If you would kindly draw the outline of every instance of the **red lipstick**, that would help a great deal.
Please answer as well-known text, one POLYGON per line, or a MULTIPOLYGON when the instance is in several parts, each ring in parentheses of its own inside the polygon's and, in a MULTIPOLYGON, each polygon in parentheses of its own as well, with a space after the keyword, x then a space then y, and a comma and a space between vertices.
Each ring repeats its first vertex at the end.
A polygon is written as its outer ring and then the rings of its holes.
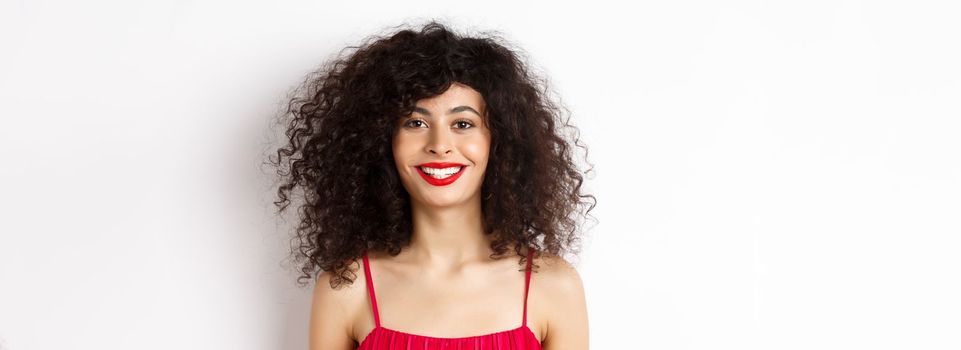
POLYGON ((428 163, 424 163, 417 166, 420 167, 427 167, 440 169, 445 168, 463 166, 465 165, 460 163, 446 162, 430 162, 428 163))
POLYGON ((423 179, 432 185, 437 186, 445 186, 450 184, 457 180, 463 173, 466 168, 466 165, 458 163, 454 163, 446 162, 442 163, 438 162, 432 162, 419 165, 415 167, 423 179), (441 169, 455 167, 460 167, 460 169, 455 173, 445 178, 439 179, 432 176, 424 172, 421 167, 426 167, 436 169, 441 169))

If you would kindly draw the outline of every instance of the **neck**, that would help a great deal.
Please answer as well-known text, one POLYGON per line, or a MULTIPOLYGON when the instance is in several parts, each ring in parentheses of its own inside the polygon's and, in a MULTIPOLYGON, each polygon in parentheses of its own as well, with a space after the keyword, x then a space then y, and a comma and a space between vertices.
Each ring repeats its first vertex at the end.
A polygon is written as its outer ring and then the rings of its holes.
POLYGON ((486 261, 493 252, 490 247, 491 237, 484 234, 480 198, 476 197, 457 205, 441 207, 428 206, 416 201, 411 203, 413 230, 409 249, 409 257, 423 266, 445 269, 457 267, 471 262, 486 261))

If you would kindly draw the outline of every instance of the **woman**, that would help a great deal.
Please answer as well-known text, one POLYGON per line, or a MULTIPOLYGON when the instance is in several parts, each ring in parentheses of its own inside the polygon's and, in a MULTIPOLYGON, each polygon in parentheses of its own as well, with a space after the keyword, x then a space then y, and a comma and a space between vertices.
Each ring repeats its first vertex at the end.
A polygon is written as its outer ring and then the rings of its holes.
POLYGON ((452 32, 443 25, 432 21, 419 30, 402 29, 389 36, 371 38, 353 52, 335 59, 310 78, 288 105, 286 124, 288 143, 272 160, 285 180, 278 190, 280 212, 287 208, 294 187, 303 190, 295 258, 303 262, 301 281, 320 271, 314 289, 309 332, 310 349, 587 349, 588 325, 583 285, 576 270, 560 256, 576 250, 578 222, 569 215, 594 208, 594 196, 579 194, 583 178, 571 159, 569 142, 559 135, 561 109, 545 97, 546 89, 515 54, 492 37, 467 37, 452 32))

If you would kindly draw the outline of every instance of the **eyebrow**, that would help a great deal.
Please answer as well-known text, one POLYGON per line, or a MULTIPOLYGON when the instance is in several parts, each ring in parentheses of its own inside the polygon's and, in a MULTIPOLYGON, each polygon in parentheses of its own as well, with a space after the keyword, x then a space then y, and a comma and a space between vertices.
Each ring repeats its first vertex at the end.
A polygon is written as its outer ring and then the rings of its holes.
MULTIPOLYGON (((447 113, 448 114, 456 113, 465 111, 469 111, 481 117, 480 113, 475 110, 471 107, 462 105, 463 106, 458 106, 450 109, 447 113)), ((432 116, 429 111, 421 107, 414 107, 413 111, 427 116, 432 116)))

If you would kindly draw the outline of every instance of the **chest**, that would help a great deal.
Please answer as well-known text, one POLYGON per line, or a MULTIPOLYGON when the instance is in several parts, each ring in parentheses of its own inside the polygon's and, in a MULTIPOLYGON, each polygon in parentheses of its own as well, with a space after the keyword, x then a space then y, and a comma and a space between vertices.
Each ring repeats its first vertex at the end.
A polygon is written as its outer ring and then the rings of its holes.
POLYGON ((409 333, 448 338, 461 337, 505 331, 517 328, 523 324, 525 307, 525 273, 517 267, 507 265, 498 268, 478 269, 457 274, 443 275, 434 275, 410 269, 382 267, 373 271, 372 277, 375 288, 381 326, 409 333))

